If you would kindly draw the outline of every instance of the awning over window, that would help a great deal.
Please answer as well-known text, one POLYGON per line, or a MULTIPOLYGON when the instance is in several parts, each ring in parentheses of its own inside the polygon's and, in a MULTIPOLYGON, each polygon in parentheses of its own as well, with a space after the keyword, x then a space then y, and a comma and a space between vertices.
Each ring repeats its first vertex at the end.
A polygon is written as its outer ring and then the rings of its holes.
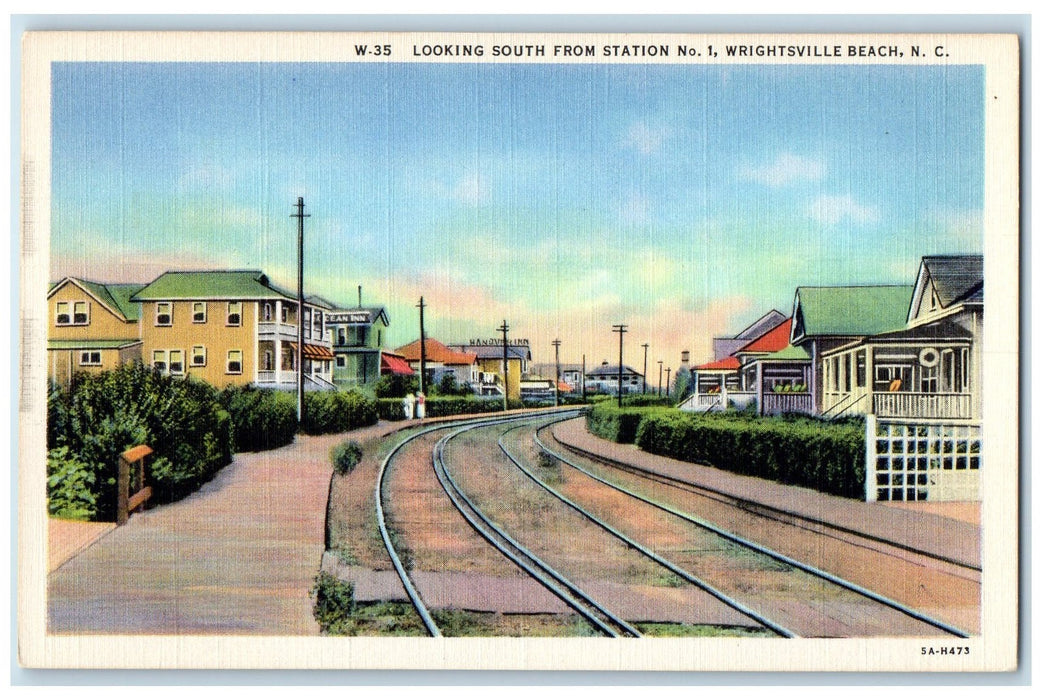
POLYGON ((381 373, 389 373, 399 375, 410 376, 415 374, 413 370, 404 359, 391 355, 385 354, 381 354, 381 373))
MULTIPOLYGON (((308 359, 315 360, 333 360, 334 356, 331 350, 322 346, 318 346, 305 343, 303 352, 303 356, 308 359)), ((298 348, 296 343, 290 342, 289 344, 294 354, 298 348)))

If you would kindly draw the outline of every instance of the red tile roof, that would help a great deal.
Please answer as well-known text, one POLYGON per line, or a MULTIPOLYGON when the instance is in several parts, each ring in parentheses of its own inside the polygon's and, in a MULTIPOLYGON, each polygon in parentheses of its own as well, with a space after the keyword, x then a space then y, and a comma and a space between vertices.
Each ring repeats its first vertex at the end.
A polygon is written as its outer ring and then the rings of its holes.
MULTIPOLYGON (((476 353, 461 352, 450 349, 440 342, 432 338, 426 338, 424 342, 425 347, 426 361, 449 365, 470 365, 475 364, 477 357, 476 353)), ((410 362, 420 362, 420 341, 417 340, 410 344, 397 348, 396 352, 410 362)))
POLYGON ((381 373, 389 373, 399 375, 410 376, 416 374, 404 359, 397 355, 384 352, 381 355, 381 373))
POLYGON ((735 357, 731 356, 720 360, 700 365, 695 368, 697 370, 737 370, 741 365, 740 361, 735 357))
POLYGON ((789 345, 791 323, 792 319, 788 318, 782 323, 745 345, 735 352, 735 354, 746 353, 771 353, 779 351, 783 349, 789 345))

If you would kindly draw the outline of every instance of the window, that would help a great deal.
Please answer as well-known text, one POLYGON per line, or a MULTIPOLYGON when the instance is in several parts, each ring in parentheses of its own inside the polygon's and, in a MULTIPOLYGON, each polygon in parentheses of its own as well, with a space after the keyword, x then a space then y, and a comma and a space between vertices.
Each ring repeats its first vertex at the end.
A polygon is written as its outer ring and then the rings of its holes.
POLYGON ((939 380, 939 367, 935 365, 931 367, 922 367, 922 374, 920 384, 920 391, 924 393, 937 393, 939 380))
POLYGON ((184 375, 184 354, 183 350, 169 350, 169 373, 176 375, 184 375))
POLYGON ((284 304, 281 308, 281 323, 288 323, 288 308, 284 304))
POLYGON ((89 324, 89 304, 85 301, 76 301, 74 305, 73 323, 76 325, 84 325, 89 324))
POLYGON ((265 302, 263 309, 263 319, 267 322, 272 320, 272 308, 270 302, 265 302))
POLYGON ((80 354, 80 359, 79 364, 82 366, 100 366, 102 362, 101 357, 101 351, 82 351, 80 354))
POLYGON ((206 323, 206 312, 207 308, 205 302, 192 302, 192 317, 193 323, 206 323))
POLYGON ((856 386, 862 388, 866 386, 866 352, 862 350, 856 353, 856 386))
POLYGON ((229 302, 227 312, 227 326, 241 326, 242 302, 229 302))
POLYGON ((336 366, 339 367, 345 367, 345 357, 342 355, 337 355, 336 358, 336 366))
POLYGON ((168 302, 157 302, 156 309, 155 326, 168 326, 172 325, 172 303, 168 302))
POLYGON ((242 350, 229 350, 227 354, 227 358, 226 373, 231 374, 242 374, 242 350))
POLYGON ((192 346, 190 358, 190 366, 195 367, 201 367, 206 365, 206 347, 201 345, 192 346))
POLYGON ((274 359, 273 352, 269 350, 265 350, 264 355, 263 361, 263 365, 262 369, 266 371, 274 371, 274 359))
POLYGON ((56 314, 55 321, 56 325, 89 325, 89 313, 90 309, 88 301, 76 301, 72 302, 56 302, 56 314))
POLYGON ((154 350, 152 358, 152 364, 153 368, 160 372, 165 373, 167 370, 167 351, 163 350, 154 350))

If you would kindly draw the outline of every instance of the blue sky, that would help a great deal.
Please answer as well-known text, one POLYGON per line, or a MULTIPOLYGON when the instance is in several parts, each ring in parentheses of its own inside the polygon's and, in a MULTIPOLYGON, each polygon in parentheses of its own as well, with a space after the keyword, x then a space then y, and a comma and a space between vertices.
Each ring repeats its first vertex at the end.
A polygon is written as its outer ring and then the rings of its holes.
POLYGON ((295 279, 295 220, 290 218, 297 196, 306 198, 307 287, 317 293, 353 306, 361 284, 365 303, 389 307, 392 347, 418 338, 416 302, 425 295, 429 333, 447 343, 492 335, 503 319, 532 343, 536 362, 552 359, 551 339, 561 337, 562 361, 616 359, 615 323, 628 323, 626 362, 640 367, 643 341, 651 345, 650 358, 676 367, 683 348, 706 360, 711 336, 735 331, 773 307, 788 313, 796 285, 912 283, 920 255, 982 251, 984 73, 982 67, 422 64, 76 64, 54 66, 52 114, 52 277, 74 274, 101 281, 147 281, 165 269, 260 268, 290 287, 295 279))

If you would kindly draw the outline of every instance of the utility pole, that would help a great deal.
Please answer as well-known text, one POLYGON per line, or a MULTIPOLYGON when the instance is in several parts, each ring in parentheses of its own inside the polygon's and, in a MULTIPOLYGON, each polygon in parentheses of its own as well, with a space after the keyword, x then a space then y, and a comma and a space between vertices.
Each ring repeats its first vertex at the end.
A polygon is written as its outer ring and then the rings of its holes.
POLYGON ((558 339, 555 339, 552 344, 555 348, 555 380, 554 385, 555 407, 560 406, 559 395, 560 369, 559 354, 559 348, 562 342, 558 339))
POLYGON ((619 333, 619 354, 618 377, 618 405, 621 409, 622 403, 622 387, 623 365, 623 336, 626 331, 627 333, 627 326, 623 324, 617 324, 612 327, 614 332, 619 333))
POLYGON ((304 378, 303 374, 304 318, 303 268, 304 264, 303 251, 304 218, 309 218, 310 214, 304 214, 304 198, 299 196, 296 205, 297 213, 291 215, 291 218, 298 218, 298 241, 297 298, 298 304, 296 361, 297 373, 297 413, 298 429, 302 422, 303 410, 303 394, 304 378))
POLYGON ((659 374, 658 385, 657 396, 661 396, 662 392, 662 383, 663 361, 661 360, 658 361, 659 369, 659 374))
POLYGON ((644 350, 643 374, 642 377, 642 394, 646 394, 647 392, 646 376, 647 370, 647 357, 649 345, 648 343, 644 343, 642 346, 644 350))
POLYGON ((504 385, 503 389, 504 393, 503 398, 504 411, 508 410, 508 359, 507 352, 508 348, 507 341, 507 334, 509 327, 505 319, 502 324, 497 330, 502 332, 503 336, 503 381, 504 385))
POLYGON ((666 372, 666 397, 669 398, 670 394, 670 378, 671 368, 667 367, 666 372))
POLYGON ((420 366, 419 389, 419 393, 425 394, 425 379, 426 361, 425 342, 424 313, 425 304, 422 295, 418 305, 419 310, 420 332, 420 366))
POLYGON ((585 353, 582 355, 581 384, 581 392, 582 402, 585 403, 586 401, 585 376, 586 360, 585 353))

